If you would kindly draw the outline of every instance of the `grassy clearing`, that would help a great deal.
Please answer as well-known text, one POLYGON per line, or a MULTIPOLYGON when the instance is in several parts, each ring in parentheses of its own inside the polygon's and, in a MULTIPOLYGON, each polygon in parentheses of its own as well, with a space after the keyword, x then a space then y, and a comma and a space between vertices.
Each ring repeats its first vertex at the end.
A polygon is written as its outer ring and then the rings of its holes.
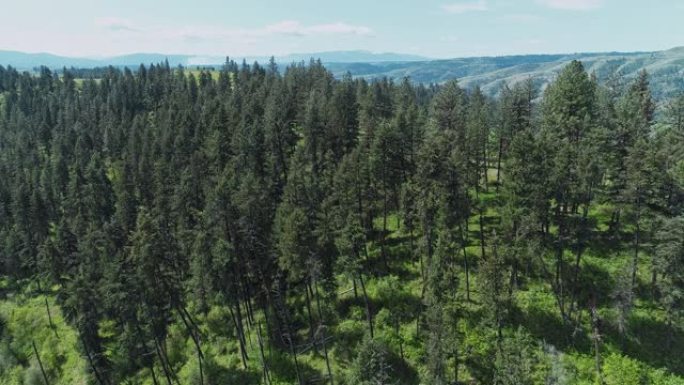
POLYGON ((73 329, 66 324, 59 308, 54 302, 54 296, 38 295, 27 291, 0 301, 0 337, 0 373, 0 384, 6 385, 35 384, 42 384, 43 380, 38 361, 31 344, 35 342, 37 351, 51 384, 75 385, 88 383, 86 372, 86 361, 80 354, 77 335, 73 329), (48 316, 46 300, 49 306, 52 325, 48 316))

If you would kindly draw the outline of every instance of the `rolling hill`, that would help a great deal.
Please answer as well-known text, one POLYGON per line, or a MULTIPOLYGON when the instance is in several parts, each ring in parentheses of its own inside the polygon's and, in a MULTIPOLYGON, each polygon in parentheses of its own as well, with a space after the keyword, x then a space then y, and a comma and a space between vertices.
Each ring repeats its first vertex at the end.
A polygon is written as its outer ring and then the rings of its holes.
MULTIPOLYGON (((616 74, 621 74, 624 79, 631 79, 644 68, 650 73, 653 92, 657 100, 665 100, 684 91, 684 46, 664 51, 626 53, 622 52, 480 57, 434 60, 414 55, 391 53, 374 53, 366 51, 339 51, 293 54, 275 58, 279 63, 286 64, 318 58, 339 78, 348 72, 355 77, 370 79, 386 77, 396 79, 407 77, 418 83, 441 83, 451 79, 458 79, 465 88, 479 86, 489 95, 497 94, 504 84, 512 84, 532 77, 542 88, 555 77, 559 70, 572 60, 581 60, 588 70, 603 81, 616 74)), ((174 55, 143 53, 105 58, 72 58, 43 53, 27 53, 12 51, 0 51, 0 65, 10 65, 16 68, 29 70, 42 65, 52 68, 72 67, 89 68, 111 65, 121 67, 127 66, 134 68, 142 63, 147 64, 168 60, 171 66, 220 66, 226 58, 215 56, 174 55)), ((249 62, 267 62, 267 57, 244 58, 249 62)))
POLYGON ((632 78, 644 68, 649 72, 654 93, 657 99, 666 99, 684 90, 684 48, 676 48, 665 51, 632 53, 595 53, 556 55, 534 55, 491 57, 484 57, 413 62, 371 63, 334 63, 326 65, 337 77, 349 72, 354 76, 370 79, 382 77, 397 79, 409 77, 414 81, 424 83, 440 83, 457 77, 464 87, 480 86, 487 94, 496 94, 504 84, 511 84, 529 78, 535 79, 542 87, 555 77, 559 70, 573 60, 581 60, 589 72, 595 74, 602 82, 615 74, 621 74, 626 79, 632 78))

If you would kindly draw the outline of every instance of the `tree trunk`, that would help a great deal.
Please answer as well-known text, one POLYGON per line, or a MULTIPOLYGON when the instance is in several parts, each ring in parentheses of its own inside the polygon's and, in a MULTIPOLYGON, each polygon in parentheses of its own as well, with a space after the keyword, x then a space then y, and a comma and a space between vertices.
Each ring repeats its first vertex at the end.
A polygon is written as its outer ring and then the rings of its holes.
POLYGON ((305 286, 306 298, 306 305, 307 313, 309 324, 309 337, 312 342, 314 342, 313 346, 316 353, 317 350, 314 338, 314 322, 312 314, 311 305, 311 300, 309 292, 309 283, 308 279, 305 286))
POLYGON ((185 309, 181 310, 178 306, 177 310, 187 330, 190 334, 196 349, 198 361, 200 380, 200 385, 204 385, 204 378, 202 362, 204 357, 201 348, 200 342, 199 331, 194 323, 185 309), (186 314, 189 320, 189 322, 186 318, 186 314))
POLYGON ((368 298, 362 274, 359 274, 359 279, 363 294, 366 308, 367 321, 368 323, 370 335, 371 339, 375 338, 374 337, 373 321, 372 316, 369 299, 368 298))
POLYGON ((484 221, 484 211, 483 206, 481 202, 479 202, 480 198, 479 186, 476 186, 476 194, 478 201, 479 223, 479 227, 481 251, 481 259, 484 260, 486 256, 485 250, 486 248, 485 242, 484 221))
POLYGON ((149 367, 153 381, 153 384, 155 385, 159 385, 159 383, 156 374, 154 370, 154 365, 150 365, 150 367, 149 367))
POLYGON ((636 226, 634 234, 634 250, 632 268, 632 289, 635 290, 637 281, 638 261, 640 244, 640 236, 641 228, 640 230, 641 208, 641 200, 639 195, 640 193, 639 188, 637 188, 636 213, 636 226))
POLYGON ((516 289, 518 285, 518 275, 517 277, 519 267, 518 266, 518 259, 517 255, 513 255, 513 259, 511 268, 511 272, 509 281, 509 285, 508 292, 509 296, 512 296, 513 294, 514 289, 516 289))
POLYGON ((562 210, 559 203, 556 207, 556 214, 559 225, 558 232, 558 237, 556 251, 556 269, 555 284, 557 301, 562 318, 565 323, 567 320, 567 315, 565 311, 564 290, 564 253, 565 245, 564 243, 566 234, 565 223, 565 205, 562 210))
POLYGON ((175 380, 176 384, 181 385, 179 379, 177 375, 173 369, 171 364, 168 358, 168 353, 166 345, 166 340, 161 341, 160 339, 159 344, 160 350, 162 351, 164 359, 168 368, 172 378, 175 380))
POLYGON ((383 228, 380 242, 381 248, 381 253, 383 261, 384 266, 387 273, 389 273, 390 270, 386 252, 385 243, 387 231, 388 204, 387 192, 386 190, 385 183, 383 180, 383 228))
POLYGON ((170 372, 166 362, 164 358, 157 339, 155 335, 154 341, 155 339, 155 350, 159 359, 168 384, 168 385, 172 385, 173 384, 170 372))
POLYGON ((228 306, 235 328, 240 348, 241 356, 242 361, 244 369, 248 369, 247 362, 248 358, 246 350, 246 342, 244 337, 244 333, 242 327, 242 323, 240 314, 239 305, 235 305, 236 311, 233 310, 233 306, 228 306))
POLYGON ((471 300, 470 296, 469 261, 466 248, 467 236, 468 235, 464 235, 463 226, 460 226, 461 240, 462 251, 464 260, 464 264, 466 283, 466 298, 469 303, 471 300))
POLYGON ((652 261, 652 265, 651 286, 651 297, 652 301, 655 301, 657 296, 657 269, 655 265, 655 261, 652 261))
POLYGON ((270 385, 270 378, 267 361, 265 356, 263 344, 261 324, 260 320, 257 324, 257 330, 258 334, 257 334, 260 353, 261 358, 262 362, 263 375, 264 379, 264 385, 270 385))
POLYGON ((53 321, 49 304, 47 297, 45 297, 45 304, 48 317, 49 324, 55 335, 59 340, 60 338, 58 334, 57 329, 53 321))
MULTIPOLYGON (((91 354, 89 350, 85 340, 83 337, 82 333, 78 332, 79 336, 83 345, 89 363, 97 380, 100 385, 108 385, 108 382, 105 382, 101 376, 95 364, 91 354)), ((171 383, 168 384, 171 385, 171 383)))
MULTIPOLYGON (((322 342, 327 371, 330 381, 330 385, 334 385, 334 381, 329 359, 327 346, 326 335, 326 328, 324 324, 321 329, 322 333, 322 342)), ((320 302, 320 297, 317 282, 314 282, 315 291, 314 296, 316 301, 319 319, 319 323, 323 324, 323 316, 321 307, 320 302)))
POLYGON ((485 192, 489 192, 488 185, 488 167, 487 146, 487 135, 486 133, 482 136, 486 138, 483 140, 482 151, 483 173, 484 185, 483 185, 485 192))
POLYGON ((46 373, 41 359, 36 346, 35 341, 32 340, 32 346, 42 374, 45 384, 45 385, 49 385, 49 381, 46 373))
POLYGON ((594 343, 595 359, 595 366, 597 375, 598 383, 602 385, 604 384, 602 373, 601 357, 600 348, 600 339, 601 341, 599 321, 595 306, 592 306, 591 312, 592 316, 592 324, 593 334, 592 338, 594 343))
POLYGON ((496 194, 498 195, 499 193, 501 177, 501 167, 502 159, 503 147, 504 143, 503 138, 500 138, 499 142, 499 146, 497 164, 497 169, 496 190, 496 194))
POLYGON ((580 290, 579 277, 581 260, 583 253, 585 249, 584 228, 588 215, 589 210, 589 206, 585 205, 580 223, 581 227, 579 230, 577 242, 577 248, 575 264, 574 268, 573 287, 573 296, 570 313, 568 317, 572 318, 572 314, 577 307, 579 307, 578 301, 579 291, 580 290))

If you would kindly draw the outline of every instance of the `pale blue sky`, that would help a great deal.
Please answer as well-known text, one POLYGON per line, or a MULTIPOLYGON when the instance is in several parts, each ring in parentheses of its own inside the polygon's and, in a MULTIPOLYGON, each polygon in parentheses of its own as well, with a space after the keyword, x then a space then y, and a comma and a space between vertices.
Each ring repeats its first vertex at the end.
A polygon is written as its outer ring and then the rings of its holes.
POLYGON ((667 49, 684 44, 684 0, 351 0, 341 1, 307 0, 267 1, 241 0, 15 0, 3 2, 0 24, 0 50, 17 50, 31 52, 46 52, 76 56, 102 56, 138 52, 147 52, 247 56, 359 49, 381 52, 411 53, 435 57, 454 57, 538 53, 563 53, 601 51, 636 51, 667 49))

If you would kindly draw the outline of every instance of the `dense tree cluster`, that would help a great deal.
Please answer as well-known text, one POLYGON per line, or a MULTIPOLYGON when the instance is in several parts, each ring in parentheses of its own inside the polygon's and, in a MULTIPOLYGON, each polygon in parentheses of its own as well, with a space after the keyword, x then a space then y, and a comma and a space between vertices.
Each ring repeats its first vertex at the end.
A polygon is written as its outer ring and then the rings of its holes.
POLYGON ((477 89, 464 91, 455 80, 436 86, 415 85, 408 81, 336 79, 318 62, 294 65, 280 71, 275 63, 247 65, 228 61, 220 71, 190 71, 161 64, 132 70, 100 69, 94 78, 66 70, 58 75, 46 69, 31 75, 0 66, 0 273, 14 289, 30 284, 57 298, 57 303, 75 332, 93 384, 137 383, 142 372, 153 384, 179 384, 178 362, 167 342, 171 333, 181 333, 193 350, 197 384, 223 383, 215 350, 206 348, 221 336, 234 341, 239 369, 257 376, 238 380, 272 384, 276 362, 288 361, 291 383, 406 384, 412 383, 451 384, 471 378, 482 383, 534 384, 535 367, 549 366, 547 378, 555 378, 553 355, 534 356, 518 297, 533 285, 551 296, 566 347, 589 341, 598 380, 603 377, 602 337, 613 327, 629 342, 631 314, 639 298, 647 298, 664 313, 667 349, 675 349, 684 314, 684 98, 657 113, 645 72, 623 91, 601 85, 576 61, 566 67, 542 93, 531 80, 503 88, 498 98, 492 100, 477 89), (626 261, 608 283, 586 260, 587 256, 626 261), (485 330, 488 348, 473 352, 467 329, 485 330), (365 325, 365 337, 344 332, 346 319, 357 319, 365 325), (418 294, 399 284, 409 271, 417 272, 418 294), (297 358, 312 352, 326 364, 315 370, 297 358), (370 281, 388 284, 388 298, 369 288, 370 281), (407 348, 418 349, 420 358, 405 358, 407 348))

